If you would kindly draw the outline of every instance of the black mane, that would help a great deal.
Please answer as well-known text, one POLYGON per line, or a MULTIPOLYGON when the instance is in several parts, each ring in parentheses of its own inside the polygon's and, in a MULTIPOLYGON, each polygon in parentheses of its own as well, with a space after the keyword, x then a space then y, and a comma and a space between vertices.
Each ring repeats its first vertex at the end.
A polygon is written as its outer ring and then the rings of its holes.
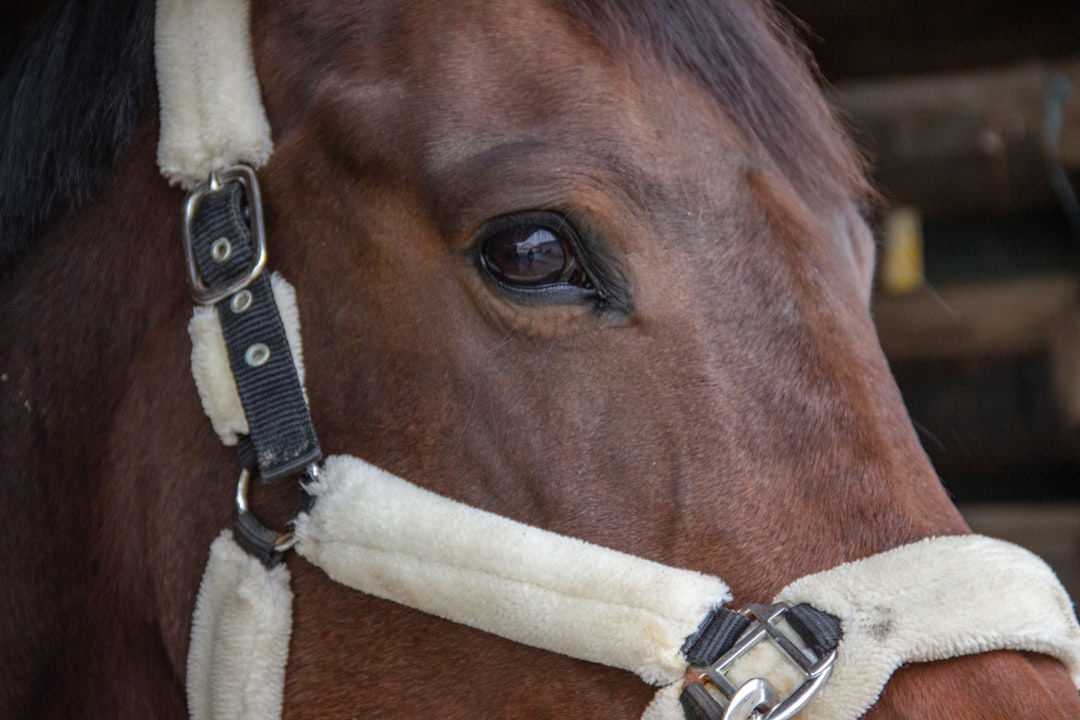
POLYGON ((69 212, 89 197, 115 168, 128 145, 141 112, 153 98, 153 0, 67 0, 56 2, 34 26, 7 33, 8 46, 0 51, 0 272, 24 252, 43 225, 69 212))

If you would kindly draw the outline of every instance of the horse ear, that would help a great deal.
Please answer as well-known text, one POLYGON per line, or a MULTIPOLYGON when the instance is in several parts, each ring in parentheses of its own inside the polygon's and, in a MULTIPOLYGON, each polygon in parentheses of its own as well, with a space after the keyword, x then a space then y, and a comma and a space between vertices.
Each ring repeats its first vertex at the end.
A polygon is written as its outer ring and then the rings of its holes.
POLYGON ((837 239, 843 253, 849 257, 855 274, 859 293, 865 304, 869 306, 874 279, 876 251, 876 242, 871 228, 859 207, 852 203, 842 215, 839 230, 840 235, 837 239))

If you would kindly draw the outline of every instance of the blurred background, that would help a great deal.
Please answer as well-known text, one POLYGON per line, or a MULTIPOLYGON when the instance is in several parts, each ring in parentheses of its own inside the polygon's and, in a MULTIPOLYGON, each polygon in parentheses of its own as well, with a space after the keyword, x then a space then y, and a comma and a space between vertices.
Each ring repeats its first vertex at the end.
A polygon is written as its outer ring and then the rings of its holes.
POLYGON ((884 201, 875 218, 879 232, 879 263, 873 309, 881 340, 922 441, 948 489, 975 530, 1021 543, 1047 558, 1076 597, 1080 597, 1080 201, 1080 4, 1073 0, 781 0, 796 18, 838 106, 870 163, 884 201))

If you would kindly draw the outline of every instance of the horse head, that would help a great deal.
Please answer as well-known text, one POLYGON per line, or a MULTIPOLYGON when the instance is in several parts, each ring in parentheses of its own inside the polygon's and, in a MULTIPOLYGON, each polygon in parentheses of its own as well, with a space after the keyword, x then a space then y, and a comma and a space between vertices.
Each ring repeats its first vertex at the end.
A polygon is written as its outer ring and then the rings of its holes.
MULTIPOLYGON (((255 65, 275 148, 259 175, 272 266, 293 282, 302 319, 307 403, 324 449, 357 456, 464 504, 630 554, 724 578, 737 602, 766 602, 795 579, 928 537, 968 533, 920 447, 878 343, 868 307, 875 245, 863 213, 873 198, 857 154, 838 127, 785 23, 766 5, 735 0, 664 7, 649 2, 252 3, 251 32, 255 65)), ((235 454, 220 445, 202 411, 188 371, 190 302, 179 252, 181 192, 156 175, 157 118, 152 102, 141 116, 117 170, 87 204, 48 225, 44 240, 4 277, 6 425, 17 429, 4 464, 17 469, 1 489, 8 504, 47 508, 69 532, 53 535, 27 517, 14 520, 16 557, 4 571, 25 594, 12 607, 35 603, 31 625, 5 629, 20 659, 5 716, 77 707, 88 717, 123 711, 180 717, 189 620, 207 545, 231 520, 235 454), (55 695, 35 691, 72 634, 55 695), (41 578, 34 557, 71 571, 66 580, 41 578)), ((520 645, 334 584, 312 565, 292 561, 295 619, 285 693, 284 717, 499 717, 639 716, 654 691, 628 673, 520 645)), ((1080 718, 1080 699, 1061 663, 1034 653, 993 652, 900 668, 866 717, 886 720, 942 714, 958 718, 1080 718)), ((252 489, 259 516, 282 525, 295 514, 296 488, 288 483, 252 489)))

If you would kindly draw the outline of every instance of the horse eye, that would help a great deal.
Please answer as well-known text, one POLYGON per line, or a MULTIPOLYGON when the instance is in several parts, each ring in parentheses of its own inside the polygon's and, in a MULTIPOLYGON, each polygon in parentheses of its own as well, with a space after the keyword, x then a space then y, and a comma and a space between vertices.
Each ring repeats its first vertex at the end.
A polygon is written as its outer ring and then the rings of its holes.
POLYGON ((531 288, 554 284, 561 281, 574 281, 572 270, 576 263, 567 242, 550 229, 535 225, 521 225, 499 230, 486 238, 481 248, 481 259, 484 267, 496 279, 513 286, 531 288))

